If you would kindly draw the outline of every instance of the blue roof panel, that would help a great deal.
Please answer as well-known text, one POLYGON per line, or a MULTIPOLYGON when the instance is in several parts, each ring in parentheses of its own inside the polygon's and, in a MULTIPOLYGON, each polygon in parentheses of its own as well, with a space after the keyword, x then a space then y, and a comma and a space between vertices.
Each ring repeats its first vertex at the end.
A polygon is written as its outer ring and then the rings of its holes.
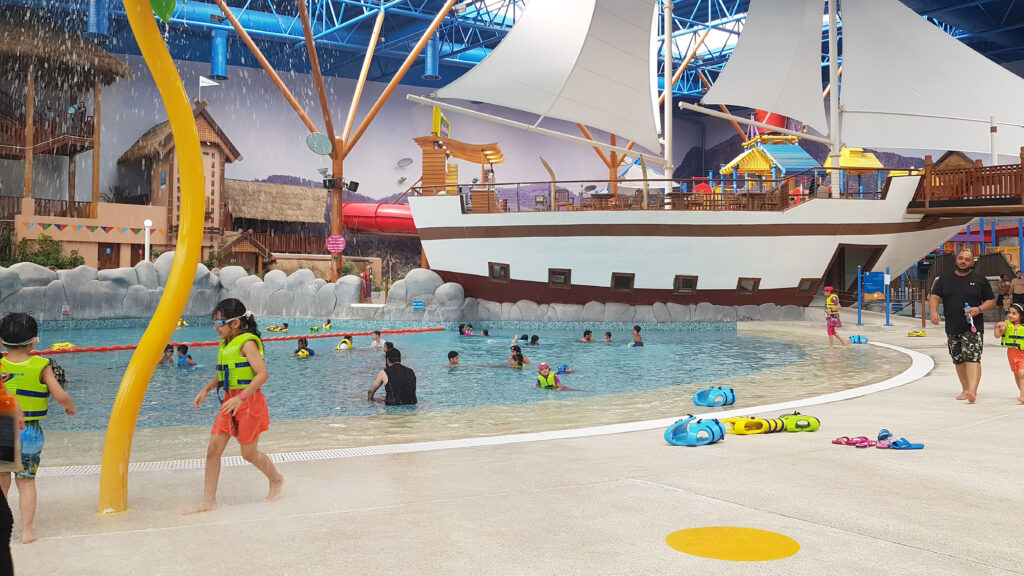
POLYGON ((820 164, 801 147, 797 144, 763 144, 759 147, 771 157, 784 174, 792 175, 806 170, 820 167, 820 164))

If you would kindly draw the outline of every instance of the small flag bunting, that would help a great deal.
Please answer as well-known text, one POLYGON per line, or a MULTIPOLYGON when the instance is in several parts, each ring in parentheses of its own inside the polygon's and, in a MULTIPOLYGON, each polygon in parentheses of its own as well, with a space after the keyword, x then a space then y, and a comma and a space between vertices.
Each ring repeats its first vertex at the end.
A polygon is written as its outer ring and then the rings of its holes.
POLYGON ((122 227, 121 229, 121 233, 124 234, 128 231, 128 228, 126 227, 122 227))
POLYGON ((51 223, 44 223, 41 225, 44 230, 48 230, 52 225, 51 223))
POLYGON ((54 225, 58 230, 59 231, 63 231, 64 228, 68 226, 69 225, 61 224, 54 224, 54 225))
POLYGON ((35 225, 35 223, 34 222, 30 222, 29 224, 28 222, 28 228, 32 229, 35 225))
POLYGON ((132 229, 135 235, 139 234, 142 230, 142 228, 134 228, 132 229))
POLYGON ((77 225, 76 230, 76 231, 80 231, 86 226, 82 225, 77 225))
POLYGON ((109 233, 113 228, 114 227, 110 227, 102 226, 100 227, 104 232, 105 233, 109 233))
POLYGON ((89 226, 89 228, 91 232, 95 232, 99 227, 100 226, 89 226))

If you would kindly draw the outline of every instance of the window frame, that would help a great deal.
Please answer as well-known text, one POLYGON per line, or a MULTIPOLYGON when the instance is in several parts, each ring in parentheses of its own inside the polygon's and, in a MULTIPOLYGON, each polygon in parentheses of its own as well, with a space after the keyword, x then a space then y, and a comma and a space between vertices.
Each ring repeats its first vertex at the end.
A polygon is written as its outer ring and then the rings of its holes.
POLYGON ((571 277, 572 271, 571 269, 553 268, 548 268, 548 284, 550 288, 564 289, 568 289, 572 288, 572 284, 571 277), (563 285, 552 281, 552 273, 565 273, 566 281, 563 285))
POLYGON ((613 292, 626 293, 632 293, 635 289, 635 273, 631 273, 611 272, 610 290, 613 292), (630 280, 630 287, 627 289, 615 287, 615 280, 617 276, 624 277, 628 277, 630 280))
POLYGON ((488 262, 488 274, 487 276, 490 282, 504 284, 509 284, 511 275, 510 272, 510 265, 505 263, 493 262, 488 262), (496 266, 499 271, 499 277, 492 276, 492 272, 496 266), (505 270, 506 276, 503 280, 500 276, 500 270, 505 270))
POLYGON ((747 277, 740 277, 737 282, 736 289, 737 294, 741 296, 755 296, 759 289, 761 278, 747 277), (755 283, 751 291, 746 291, 741 285, 746 281, 751 281, 755 283))
POLYGON ((697 292, 698 280, 699 277, 695 275, 675 275, 672 286, 672 291, 674 294, 687 295, 695 294, 697 292), (677 288, 677 284, 680 279, 693 279, 693 289, 681 289, 677 288))
POLYGON ((798 283, 797 288, 797 294, 804 296, 815 296, 818 290, 821 282, 821 278, 801 278, 798 283), (805 282, 811 282, 810 289, 805 291, 800 287, 805 282))

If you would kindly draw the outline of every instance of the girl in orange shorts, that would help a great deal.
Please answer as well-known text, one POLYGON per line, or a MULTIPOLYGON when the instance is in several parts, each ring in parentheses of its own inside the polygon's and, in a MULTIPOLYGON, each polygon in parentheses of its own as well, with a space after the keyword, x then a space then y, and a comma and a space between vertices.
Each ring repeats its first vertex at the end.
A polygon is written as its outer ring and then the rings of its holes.
POLYGON ((210 391, 216 390, 219 397, 224 389, 223 399, 212 429, 205 470, 204 498, 200 504, 184 512, 188 514, 212 510, 217 507, 216 495, 223 452, 232 436, 238 440, 243 458, 266 475, 269 482, 268 501, 279 500, 284 479, 266 454, 258 450, 258 436, 269 428, 269 414, 265 397, 261 390, 268 377, 260 334, 253 316, 239 300, 231 298, 219 302, 212 313, 213 325, 221 340, 218 347, 217 375, 199 392, 194 401, 194 406, 197 411, 210 391))
POLYGON ((1015 303, 1010 306, 1006 321, 997 323, 994 328, 994 336, 1001 339, 1001 344, 1007 347, 1007 357, 1019 390, 1018 402, 1024 404, 1024 349, 1024 312, 1024 305, 1015 303))

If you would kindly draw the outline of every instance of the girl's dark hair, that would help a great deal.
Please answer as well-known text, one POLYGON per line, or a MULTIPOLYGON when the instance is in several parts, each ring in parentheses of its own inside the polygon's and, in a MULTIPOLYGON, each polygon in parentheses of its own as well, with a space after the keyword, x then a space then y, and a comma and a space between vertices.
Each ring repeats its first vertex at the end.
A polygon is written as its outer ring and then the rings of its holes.
POLYGON ((517 345, 512 345, 511 348, 512 351, 517 354, 521 354, 521 347, 517 345))
POLYGON ((530 340, 530 344, 537 344, 539 341, 539 336, 537 335, 533 335, 530 340))
POLYGON ((1019 303, 1015 303, 1011 305, 1011 308, 1015 308, 1019 312, 1022 317, 1024 317, 1024 305, 1023 305, 1019 303))
POLYGON ((0 336, 7 347, 18 347, 27 346, 27 344, 21 344, 30 340, 38 335, 38 325, 35 319, 30 315, 23 313, 8 313, 0 322, 0 336), (12 346, 12 344, 19 344, 21 346, 12 346))
POLYGON ((299 338, 297 342, 298 347, 308 346, 308 340, 305 338, 299 338))
POLYGON ((164 352, 173 352, 175 347, 170 344, 169 344, 165 346, 164 352))
POLYGON ((255 319, 253 315, 247 311, 245 306, 240 300, 233 298, 228 298, 217 303, 211 315, 212 316, 220 316, 225 319, 232 319, 237 318, 240 323, 240 331, 243 333, 250 333, 254 335, 258 338, 262 338, 255 319))
POLYGON ((394 349, 394 343, 389 341, 385 341, 384 344, 384 349, 387 350, 394 349))
POLYGON ((188 345, 184 344, 179 344, 177 347, 177 351, 182 354, 186 354, 187 353, 189 349, 188 345))
POLYGON ((458 327, 458 331, 460 335, 464 332, 465 324, 459 324, 458 327))
POLYGON ((515 353, 513 357, 518 366, 523 366, 524 364, 524 357, 521 353, 517 352, 518 353, 515 353))
POLYGON ((526 341, 530 340, 529 339, 529 335, 527 334, 522 334, 519 338, 519 340, 526 341))

